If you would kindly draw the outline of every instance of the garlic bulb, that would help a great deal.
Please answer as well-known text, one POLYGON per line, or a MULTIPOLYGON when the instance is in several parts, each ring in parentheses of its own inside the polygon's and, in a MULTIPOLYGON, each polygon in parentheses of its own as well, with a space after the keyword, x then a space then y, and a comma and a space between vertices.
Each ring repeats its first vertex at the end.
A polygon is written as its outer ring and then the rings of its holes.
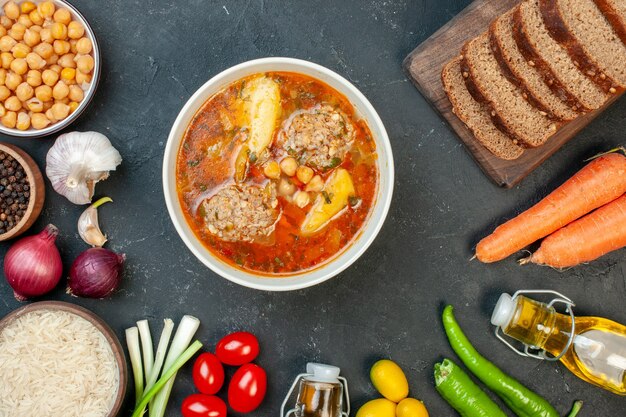
POLYGON ((107 237, 101 232, 98 221, 98 207, 107 202, 112 202, 112 199, 108 197, 103 197, 90 205, 80 216, 78 222, 78 232, 82 239, 88 244, 94 247, 102 247, 107 240, 107 237))
POLYGON ((78 204, 85 204, 90 203, 94 193, 95 184, 99 181, 107 178, 110 170, 115 170, 122 160, 120 154, 112 145, 106 136, 97 132, 73 132, 60 135, 49 151, 46 158, 46 174, 55 190, 73 203, 78 204))

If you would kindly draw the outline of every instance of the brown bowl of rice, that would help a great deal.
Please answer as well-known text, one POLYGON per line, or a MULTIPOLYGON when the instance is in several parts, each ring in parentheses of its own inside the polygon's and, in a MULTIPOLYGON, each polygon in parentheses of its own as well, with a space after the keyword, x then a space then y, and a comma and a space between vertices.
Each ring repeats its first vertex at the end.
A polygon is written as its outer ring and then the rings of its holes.
POLYGON ((42 416, 53 417, 112 417, 117 415, 123 403, 127 382, 127 368, 123 350, 115 334, 105 322, 89 310, 69 303, 54 301, 43 301, 18 308, 0 320, 0 416, 7 417, 42 416))

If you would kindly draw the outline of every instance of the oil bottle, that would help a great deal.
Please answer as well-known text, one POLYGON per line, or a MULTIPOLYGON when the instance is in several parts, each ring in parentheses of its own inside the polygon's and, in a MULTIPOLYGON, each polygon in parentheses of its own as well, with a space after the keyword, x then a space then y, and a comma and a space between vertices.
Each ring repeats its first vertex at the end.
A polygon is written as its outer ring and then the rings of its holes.
POLYGON ((604 318, 596 317, 575 317, 573 311, 574 303, 568 298, 557 292, 549 290, 520 290, 512 296, 505 293, 500 296, 490 322, 496 326, 496 336, 518 354, 543 360, 556 361, 560 360, 570 371, 583 380, 620 395, 626 395, 626 326, 604 318), (547 304, 529 298, 522 294, 550 294, 557 297, 547 304), (523 350, 516 349, 504 336, 504 334, 524 344, 523 350), (567 314, 557 313, 554 306, 557 302, 565 305, 567 314))
POLYGON ((348 417, 350 412, 349 405, 349 396, 347 382, 345 378, 339 376, 340 368, 333 366, 316 363, 307 363, 306 373, 298 375, 294 381, 282 405, 280 413, 281 417, 348 417), (296 401, 295 407, 284 413, 287 405, 295 389, 299 383, 299 392, 296 401))

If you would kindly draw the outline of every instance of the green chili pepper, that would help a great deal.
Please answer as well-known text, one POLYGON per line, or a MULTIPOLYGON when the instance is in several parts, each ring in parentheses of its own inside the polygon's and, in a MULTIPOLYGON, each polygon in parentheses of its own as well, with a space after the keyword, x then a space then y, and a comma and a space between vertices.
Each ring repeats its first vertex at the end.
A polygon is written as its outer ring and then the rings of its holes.
POLYGON ((506 415, 495 402, 493 402, 483 390, 471 380, 469 376, 458 366, 448 359, 444 359, 442 363, 435 364, 434 369, 434 374, 437 392, 463 417, 506 417, 506 415))
POLYGON ((559 417, 558 413, 544 398, 527 388, 518 381, 506 374, 476 351, 461 329, 454 316, 452 305, 447 305, 444 310, 442 317, 445 330, 451 346, 455 352, 468 369, 491 390, 498 395, 515 414, 520 417, 559 417))

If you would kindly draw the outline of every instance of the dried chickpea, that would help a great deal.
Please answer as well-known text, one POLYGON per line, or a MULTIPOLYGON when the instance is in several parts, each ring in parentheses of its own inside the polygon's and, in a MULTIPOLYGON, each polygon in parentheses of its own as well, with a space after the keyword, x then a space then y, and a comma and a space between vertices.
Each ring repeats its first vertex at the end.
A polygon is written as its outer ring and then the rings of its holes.
POLYGON ((62 104, 69 105, 70 101, 69 97, 66 97, 62 99, 55 99, 53 104, 56 104, 60 103, 62 104))
POLYGON ((52 56, 54 52, 53 47, 51 44, 44 42, 37 44, 33 49, 33 51, 40 55, 43 59, 47 59, 51 56, 52 56))
POLYGON ((54 123, 58 121, 54 116, 52 113, 51 107, 44 113, 47 119, 54 123))
POLYGON ((288 176, 295 176, 298 165, 296 160, 292 157, 285 157, 280 163, 281 170, 288 176))
POLYGON ((27 28, 29 28, 34 25, 34 24, 30 18, 27 14, 23 14, 21 15, 20 15, 17 21, 19 23, 23 25, 27 28))
POLYGON ((62 8, 60 8, 54 13, 53 17, 53 21, 61 23, 67 25, 72 21, 72 17, 71 14, 68 9, 62 8))
POLYGON ((4 105, 7 110, 14 111, 19 111, 22 107, 22 102, 15 96, 11 96, 5 100, 4 105))
POLYGON ((29 110, 34 113, 39 113, 43 112, 44 108, 44 106, 43 102, 35 97, 34 97, 30 99, 25 103, 28 110, 29 110))
POLYGON ((14 22, 11 19, 4 15, 3 15, 1 16, 0 17, 0 25, 2 25, 6 30, 10 29, 14 22))
POLYGON ((324 182, 320 176, 319 175, 315 175, 307 185, 305 189, 308 192, 318 192, 322 191, 324 186, 324 182))
POLYGON ((44 128, 48 126, 51 122, 46 116, 46 115, 40 112, 37 112, 31 115, 31 123, 32 127, 39 130, 44 128))
POLYGON ((26 56, 26 61, 30 69, 39 70, 39 69, 43 69, 46 65, 46 61, 36 53, 32 52, 26 56))
POLYGON ((276 179, 280 178, 281 172, 279 164, 275 161, 271 161, 264 165, 264 175, 268 178, 272 179, 276 179))
POLYGON ((53 98, 59 100, 63 99, 68 96, 69 92, 69 88, 67 84, 66 83, 62 81, 58 81, 56 85, 53 87, 52 94, 53 98))
POLYGON ((20 13, 20 9, 18 5, 14 2, 12 1, 8 1, 4 6, 4 13, 8 18, 12 19, 16 19, 19 17, 20 13))
POLYGON ((44 19, 37 10, 34 10, 29 13, 29 17, 32 22, 36 25, 41 25, 43 24, 45 20, 44 19))
POLYGON ((92 43, 90 39, 86 37, 84 37, 76 41, 76 49, 77 53, 82 54, 89 54, 92 50, 92 43))
POLYGON ((46 112, 51 108, 54 103, 54 101, 52 100, 48 100, 50 101, 43 102, 43 106, 44 110, 42 111, 46 112))
POLYGON ((50 28, 48 28, 44 27, 40 32, 40 35, 42 42, 46 42, 51 44, 54 40, 50 28))
POLYGON ((51 87, 55 85, 59 79, 59 75, 58 73, 51 69, 47 69, 42 72, 42 79, 43 83, 51 87))
POLYGON ((307 206, 310 202, 310 196, 307 192, 303 191, 299 191, 295 194, 294 198, 294 202, 298 207, 303 208, 307 206))
POLYGON ((278 193, 281 195, 286 196, 290 196, 294 194, 297 190, 297 187, 287 179, 284 178, 280 180, 278 187, 278 193))
POLYGON ((11 97, 11 91, 5 86, 0 86, 0 100, 2 101, 6 100, 10 95, 11 97))
POLYGON ((42 84, 42 75, 40 71, 36 70, 29 70, 26 77, 26 81, 31 87, 36 87, 42 84))
POLYGON ((21 11, 21 13, 26 14, 27 14, 36 9, 37 6, 31 1, 23 1, 20 7, 21 11))
POLYGON ((69 103, 70 111, 70 113, 73 113, 79 106, 79 102, 73 101, 69 103))
POLYGON ((57 120, 61 120, 65 118, 69 115, 70 110, 70 106, 66 104, 62 103, 55 103, 51 108, 49 111, 52 113, 53 117, 57 120))
POLYGON ((34 90, 32 86, 25 82, 22 82, 16 89, 15 94, 16 92, 16 97, 23 102, 24 102, 28 100, 33 97, 34 93, 34 90))
POLYGON ((314 170, 309 167, 303 165, 298 167, 296 173, 297 178, 304 184, 308 184, 314 175, 314 170))
POLYGON ((41 32, 42 28, 40 25, 34 25, 30 27, 29 30, 39 33, 41 32))
POLYGON ((51 18, 54 14, 56 8, 53 2, 51 1, 47 1, 40 3, 37 7, 37 9, 39 13, 44 19, 47 18, 51 18))
POLYGON ((79 57, 76 61, 76 65, 79 71, 83 72, 84 73, 90 73, 93 69, 95 65, 94 58, 89 55, 84 55, 79 57))
POLYGON ((5 36, 7 33, 7 29, 0 25, 0 37, 3 36, 5 36))
POLYGON ((0 86, 4 86, 6 78, 7 72, 7 70, 3 68, 0 68, 0 86))
POLYGON ((6 77, 5 82, 5 86, 11 90, 14 91, 22 82, 22 77, 19 75, 13 72, 9 72, 6 77))
POLYGON ((91 78, 92 78, 91 74, 86 74, 80 71, 77 71, 76 74, 75 79, 78 84, 87 84, 91 82, 91 78))
POLYGON ((67 29, 67 36, 72 39, 79 39, 83 37, 85 32, 85 31, 84 27, 80 23, 76 21, 73 21, 68 24, 67 29))
POLYGON ((31 124, 31 119, 30 117, 27 113, 23 112, 19 112, 17 116, 16 128, 23 131, 29 129, 31 124))
POLYGON ((72 68, 64 68, 61 72, 60 76, 63 81, 67 83, 70 82, 74 82, 75 80, 76 70, 72 68))
POLYGON ((15 128, 17 120, 17 113, 13 111, 7 111, 5 115, 0 119, 0 122, 6 127, 11 128, 15 128))
POLYGON ((59 55, 63 55, 70 52, 71 47, 69 42, 62 40, 55 40, 53 44, 53 48, 55 53, 59 55))
POLYGON ((46 85, 42 85, 35 88, 35 97, 44 103, 48 102, 53 99, 52 98, 52 89, 50 86, 46 85))
POLYGON ((8 35, 7 35, 0 37, 0 51, 7 52, 11 51, 11 50, 17 43, 17 41, 8 35))
POLYGON ((0 59, 2 66, 2 68, 7 69, 9 69, 11 63, 14 59, 13 55, 11 53, 7 52, 4 52, 0 53, 0 59))
POLYGON ((26 44, 21 42, 15 45, 12 49, 12 53, 15 58, 24 58, 31 52, 31 48, 26 44))
POLYGON ((75 55, 71 53, 68 53, 63 55, 58 59, 58 63, 61 67, 68 68, 76 68, 77 64, 74 59, 75 55))
POLYGON ((20 75, 26 74, 28 70, 28 65, 26 60, 22 58, 17 58, 12 61, 10 65, 10 69, 17 74, 20 75))
POLYGON ((33 47, 39 44, 41 40, 40 34, 36 31, 31 29, 27 29, 24 35, 23 40, 29 47, 33 47))
POLYGON ((19 23, 15 23, 8 31, 7 34, 17 41, 21 41, 22 40, 24 35, 27 28, 23 24, 19 23))
POLYGON ((0 118, 4 116, 6 114, 6 110, 2 104, 0 104, 0 118))
POLYGON ((63 40, 67 39, 68 35, 68 27, 62 23, 56 22, 50 26, 50 28, 51 34, 54 39, 59 40, 63 40))
POLYGON ((60 65, 54 64, 55 65, 51 65, 47 68, 55 72, 60 75, 61 70, 62 72, 62 67, 60 65))
POLYGON ((49 66, 53 66, 57 64, 59 59, 59 55, 55 54, 52 54, 47 60, 46 58, 46 62, 49 66))

